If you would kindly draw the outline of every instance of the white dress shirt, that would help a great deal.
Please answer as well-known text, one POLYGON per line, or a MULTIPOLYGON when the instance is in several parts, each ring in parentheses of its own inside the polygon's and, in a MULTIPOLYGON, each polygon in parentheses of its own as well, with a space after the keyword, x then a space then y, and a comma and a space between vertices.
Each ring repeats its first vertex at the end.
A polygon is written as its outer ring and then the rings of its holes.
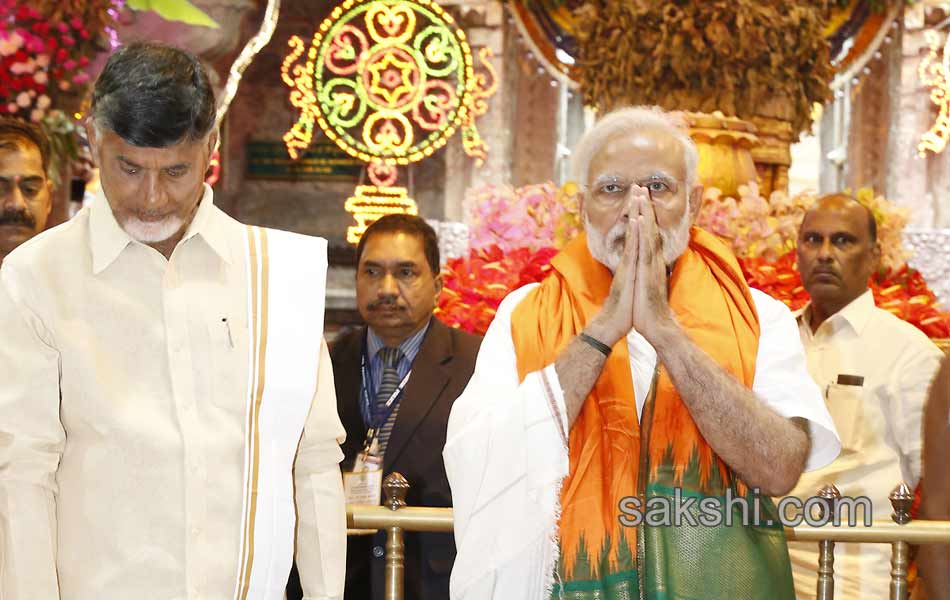
MULTIPOLYGON (((248 270, 244 253, 248 230, 215 207, 208 186, 193 221, 169 260, 152 248, 132 240, 119 226, 102 196, 72 220, 38 236, 9 255, 0 270, 0 566, 0 596, 5 600, 116 600, 227 599, 236 597, 244 543, 248 377, 248 270)), ((296 465, 281 472, 266 471, 269 480, 254 482, 262 494, 287 499, 280 515, 262 515, 255 533, 259 541, 268 526, 276 540, 278 525, 294 512, 293 479, 296 488, 297 552, 303 586, 308 599, 342 598, 345 557, 345 521, 339 463, 344 432, 337 415, 331 364, 325 344, 315 344, 312 381, 316 378, 316 393, 300 419, 302 436, 259 449, 262 458, 296 446, 296 465)), ((252 592, 247 599, 281 599, 292 559, 291 551, 260 564, 272 566, 262 578, 269 590, 252 592)), ((288 414, 286 407, 265 414, 288 414)))
MULTIPOLYGON (((511 313, 537 283, 515 290, 503 301, 483 341, 474 373, 463 395, 455 403, 450 416, 447 442, 443 455, 453 494, 457 556, 450 589, 453 599, 541 598, 550 582, 544 567, 557 550, 550 527, 557 519, 560 483, 568 471, 568 454, 560 431, 567 431, 565 399, 553 364, 529 375, 519 384, 516 356, 511 334, 511 313)), ((783 303, 752 289, 761 329, 752 391, 770 408, 783 417, 801 417, 808 421, 812 444, 805 468, 816 470, 835 459, 840 448, 833 426, 818 389, 807 373, 805 358, 792 314, 783 303)), ((641 413, 656 361, 656 352, 642 336, 634 332, 627 336, 636 404, 641 413)))
MULTIPOLYGON (((872 292, 868 290, 837 313, 828 318, 813 333, 810 326, 808 306, 798 314, 800 336, 806 351, 809 371, 822 390, 842 443, 841 455, 829 466, 803 475, 796 487, 789 495, 807 498, 814 496, 826 484, 834 484, 842 495, 855 498, 865 496, 872 501, 874 522, 891 522, 890 492, 902 481, 913 489, 919 480, 922 442, 921 419, 928 388, 942 357, 941 352, 920 330, 875 306, 872 292), (860 386, 838 382, 843 374, 842 382, 864 380, 860 386)), ((836 598, 848 600, 885 598, 889 590, 890 546, 885 544, 839 544, 835 548, 836 598)), ((797 597, 814 598, 816 593, 817 543, 794 542, 789 544, 797 597)), ((859 525, 863 525, 863 515, 858 511, 859 525)))

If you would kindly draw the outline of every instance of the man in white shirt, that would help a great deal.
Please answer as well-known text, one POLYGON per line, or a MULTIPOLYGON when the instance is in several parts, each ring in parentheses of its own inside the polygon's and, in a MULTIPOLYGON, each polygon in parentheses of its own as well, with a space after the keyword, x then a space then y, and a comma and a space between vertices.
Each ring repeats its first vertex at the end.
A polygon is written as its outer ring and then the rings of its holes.
MULTIPOLYGON (((797 315, 801 339, 806 349, 809 372, 821 389, 843 445, 840 456, 830 466, 804 475, 790 495, 802 498, 813 497, 826 484, 834 484, 844 497, 871 499, 874 521, 890 522, 889 493, 903 481, 913 489, 920 478, 922 436, 921 417, 929 384, 942 358, 939 349, 919 330, 876 306, 867 281, 876 268, 880 252, 876 237, 876 223, 870 210, 848 195, 836 194, 820 198, 806 213, 799 232, 797 248, 798 268, 812 302, 797 315)), ((835 550, 835 597, 848 600, 880 598, 888 594, 890 546, 881 544, 837 544, 835 550)), ((794 542, 789 547, 798 598, 814 598, 816 593, 818 551, 815 543, 794 542)), ((855 515, 861 524, 865 516, 859 509, 855 515)))
POLYGON ((343 431, 336 413, 332 370, 322 332, 327 250, 325 240, 241 225, 213 206, 211 189, 202 182, 216 141, 214 94, 203 67, 194 56, 172 47, 135 43, 114 53, 96 82, 87 132, 101 174, 103 194, 73 219, 23 244, 4 261, 0 274, 0 595, 4 600, 221 599, 281 600, 295 550, 307 599, 342 599, 345 556, 345 516, 339 464, 343 431))
POLYGON ((735 258, 722 242, 692 225, 701 204, 696 148, 676 120, 658 109, 632 108, 608 114, 583 136, 574 153, 575 178, 582 186, 581 210, 587 233, 570 242, 552 262, 553 272, 540 284, 517 289, 503 301, 482 344, 472 381, 453 407, 443 456, 452 489, 458 554, 450 585, 453 599, 642 598, 792 598, 792 585, 784 534, 770 501, 754 516, 729 526, 736 509, 725 498, 754 502, 757 488, 767 495, 789 491, 804 468, 819 468, 837 456, 838 441, 815 384, 808 377, 792 314, 780 303, 747 287, 735 258), (727 521, 675 524, 636 520, 653 501, 670 508, 676 496, 685 501, 674 511, 700 499, 727 521))

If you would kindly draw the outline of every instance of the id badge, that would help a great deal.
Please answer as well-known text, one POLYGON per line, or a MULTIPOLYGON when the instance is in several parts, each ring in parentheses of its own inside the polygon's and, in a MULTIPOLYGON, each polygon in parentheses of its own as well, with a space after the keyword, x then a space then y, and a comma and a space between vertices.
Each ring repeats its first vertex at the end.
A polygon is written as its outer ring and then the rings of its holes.
POLYGON ((382 470, 363 470, 343 473, 344 492, 346 504, 379 506, 381 502, 382 482, 382 470))

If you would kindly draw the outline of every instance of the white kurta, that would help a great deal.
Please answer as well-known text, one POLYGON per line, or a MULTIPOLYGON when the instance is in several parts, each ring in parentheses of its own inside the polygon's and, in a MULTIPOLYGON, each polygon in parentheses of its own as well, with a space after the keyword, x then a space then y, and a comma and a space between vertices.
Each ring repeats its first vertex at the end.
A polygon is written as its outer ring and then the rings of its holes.
MULTIPOLYGON (((270 302, 255 308, 258 325, 249 324, 248 229, 214 207, 208 187, 188 232, 168 260, 151 247, 132 241, 116 222, 104 197, 69 221, 21 246, 4 261, 0 276, 0 595, 5 600, 224 599, 243 595, 254 600, 282 599, 294 549, 296 488, 296 544, 303 587, 309 598, 342 598, 345 558, 345 519, 339 463, 344 432, 337 416, 332 368, 322 334, 322 280, 307 283, 319 287, 320 305, 286 315, 291 321, 261 318, 270 310, 291 305, 278 283, 319 272, 292 261, 270 262, 270 302), (307 337, 289 345, 294 355, 278 364, 262 360, 249 369, 249 350, 265 329, 273 352, 294 333, 307 337), (291 381, 307 379, 308 398, 291 381)), ((325 242, 271 231, 271 252, 298 246, 313 249, 312 263, 325 265, 325 242)))
MULTIPOLYGON (((533 600, 543 598, 557 550, 556 525, 560 484, 568 472, 568 454, 560 429, 567 430, 565 401, 553 364, 528 375, 519 385, 515 352, 511 332, 511 315, 517 305, 537 283, 517 289, 503 301, 483 341, 472 379, 461 397, 455 402, 449 421, 447 442, 443 455, 453 495, 457 557, 452 575, 450 596, 455 600, 518 599, 533 600)), ((753 390, 758 397, 781 416, 808 419, 812 444, 806 468, 816 470, 836 458, 840 446, 834 428, 816 385, 808 375, 805 358, 792 313, 782 303, 752 289, 761 329, 753 390)), ((626 337, 631 359, 631 369, 638 411, 642 410, 656 361, 656 351, 636 332, 626 337)))
MULTIPOLYGON (((939 367, 942 353, 920 330, 875 306, 872 292, 868 290, 812 332, 805 316, 807 307, 799 318, 800 335, 807 354, 809 371, 822 390, 841 438, 842 452, 838 459, 825 468, 805 474, 790 495, 806 498, 815 495, 824 484, 834 484, 843 496, 856 497, 866 496, 872 501, 874 522, 891 522, 890 492, 903 480, 913 489, 920 477, 922 438, 921 419, 929 385, 939 367), (839 374, 863 377, 863 386, 838 384, 839 374)), ((887 598, 890 583, 889 566, 891 550, 888 544, 839 544, 835 548, 835 597, 844 600, 887 598)), ((801 599, 814 598, 816 593, 817 544, 794 542, 789 544, 797 597, 801 599)))

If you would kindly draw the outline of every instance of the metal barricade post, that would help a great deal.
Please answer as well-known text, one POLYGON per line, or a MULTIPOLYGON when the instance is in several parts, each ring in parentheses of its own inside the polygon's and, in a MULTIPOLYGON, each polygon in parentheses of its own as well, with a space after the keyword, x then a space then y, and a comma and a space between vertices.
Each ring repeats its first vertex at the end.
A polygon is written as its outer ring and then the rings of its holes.
MULTIPOLYGON (((834 554, 835 542, 831 540, 821 540, 819 544, 819 552, 816 596, 817 600, 834 600, 834 554)), ((840 497, 840 491, 833 485, 826 485, 817 493, 823 502, 823 520, 827 523, 833 522, 837 501, 840 497)))
MULTIPOLYGON (((404 590, 404 567, 405 553, 403 533, 403 528, 396 526, 388 526, 387 533, 385 577, 385 600, 403 600, 404 590)), ((386 498, 385 504, 391 511, 396 511, 406 506, 406 500, 409 488, 407 480, 400 473, 392 473, 384 479, 383 488, 386 498)))
MULTIPOLYGON (((907 600, 909 593, 908 583, 909 545, 907 541, 897 541, 892 543, 890 600, 907 600)), ((913 493, 905 483, 901 483, 891 493, 889 498, 893 508, 892 520, 899 525, 904 525, 911 521, 910 511, 914 498, 913 493)))

